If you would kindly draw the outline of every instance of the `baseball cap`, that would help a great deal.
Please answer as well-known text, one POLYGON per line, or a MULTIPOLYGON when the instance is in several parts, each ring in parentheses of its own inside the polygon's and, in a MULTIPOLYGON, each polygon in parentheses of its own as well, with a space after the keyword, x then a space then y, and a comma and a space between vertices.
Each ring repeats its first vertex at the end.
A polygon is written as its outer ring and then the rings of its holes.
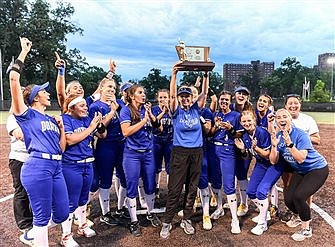
POLYGON ((128 89, 133 86, 133 84, 129 82, 126 82, 122 84, 120 88, 121 91, 124 91, 128 89))
POLYGON ((28 98, 28 104, 31 105, 34 99, 38 93, 40 91, 44 89, 47 91, 49 91, 49 82, 47 82, 41 85, 34 85, 32 88, 32 90, 28 98))
POLYGON ((177 95, 179 95, 183 93, 184 93, 188 94, 193 95, 191 88, 183 86, 184 87, 180 87, 178 90, 177 95))
POLYGON ((250 94, 250 93, 249 89, 243 86, 240 86, 236 88, 234 92, 234 93, 238 92, 242 92, 243 91, 247 93, 249 96, 250 94))

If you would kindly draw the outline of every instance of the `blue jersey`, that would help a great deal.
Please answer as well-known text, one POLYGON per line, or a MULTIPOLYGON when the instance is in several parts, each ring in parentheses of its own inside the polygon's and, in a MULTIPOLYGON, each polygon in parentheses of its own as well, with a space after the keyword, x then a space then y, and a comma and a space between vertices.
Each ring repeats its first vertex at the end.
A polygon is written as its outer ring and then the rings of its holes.
MULTIPOLYGON (((257 142, 257 146, 262 149, 265 150, 269 150, 271 147, 271 142, 270 135, 267 130, 262 127, 256 127, 256 129, 253 137, 257 142)), ((266 159, 257 154, 252 148, 252 140, 250 135, 246 132, 245 132, 242 137, 246 150, 247 149, 251 152, 258 162, 269 167, 271 164, 268 159, 266 159)))
POLYGON ((182 109, 179 105, 173 116, 173 124, 174 128, 173 139, 173 145, 188 148, 193 148, 202 147, 203 143, 202 132, 202 127, 200 121, 200 111, 197 101, 188 110, 182 109))
POLYGON ((61 154, 62 152, 60 145, 60 131, 58 126, 55 120, 51 117, 43 114, 38 111, 31 108, 28 108, 23 114, 15 117, 24 135, 25 144, 29 153, 34 152, 40 152, 50 154, 61 154))
MULTIPOLYGON (((113 141, 120 141, 124 139, 121 129, 120 125, 119 114, 115 112, 113 117, 108 125, 109 126, 106 126, 107 130, 107 134, 106 138, 101 139, 97 140, 100 142, 113 141)), ((107 117, 106 116, 111 110, 110 106, 106 103, 101 101, 102 100, 99 100, 95 102, 89 107, 89 115, 93 120, 95 112, 99 112, 101 113, 103 118, 107 117)))
MULTIPOLYGON (((152 126, 149 120, 144 126, 135 133, 127 137, 125 147, 135 150, 145 150, 152 149, 153 142, 152 139, 152 126)), ((131 112, 128 106, 126 106, 121 109, 120 116, 120 123, 131 123, 131 125, 133 125, 131 112)), ((141 120, 142 119, 144 119, 145 115, 145 109, 142 105, 139 111, 141 120)))
POLYGON ((272 114, 272 111, 268 109, 264 117, 260 117, 259 112, 256 108, 255 112, 256 116, 256 122, 257 126, 258 126, 262 127, 266 129, 268 128, 268 124, 267 117, 271 112, 272 114))
MULTIPOLYGON (((212 122, 214 120, 213 115, 213 114, 210 110, 209 108, 203 108, 201 111, 200 115, 201 115, 206 122, 212 122)), ((205 132, 203 132, 203 137, 204 145, 205 143, 208 139, 208 134, 205 134, 205 132)))
MULTIPOLYGON (((91 157, 93 157, 93 150, 92 145, 93 137, 93 133, 91 133, 91 134, 81 141, 80 142, 73 145, 67 145, 65 152, 64 150, 63 158, 63 162, 68 163, 73 163, 73 161, 77 161, 85 159, 91 157)), ((64 126, 65 134, 69 134, 78 133, 84 131, 90 124, 92 120, 90 117, 86 117, 80 118, 78 119, 74 118, 68 114, 64 114, 62 115, 64 126)))
MULTIPOLYGON (((298 128, 292 127, 291 133, 289 134, 292 142, 298 150, 307 150, 308 153, 304 162, 300 164, 294 160, 291 154, 282 137, 282 135, 280 138, 277 148, 278 151, 283 157, 291 166, 294 170, 301 174, 305 174, 315 169, 319 169, 328 165, 324 157, 317 152, 313 147, 309 136, 302 130, 298 128)), ((277 135, 277 137, 281 134, 281 130, 277 135)))
MULTIPOLYGON (((155 128, 154 127, 153 132, 154 136, 158 136, 164 138, 172 140, 173 136, 173 130, 172 117, 168 114, 170 113, 165 113, 161 119, 160 121, 163 128, 163 129, 161 132, 159 129, 155 128)), ((151 110, 152 110, 152 114, 156 117, 162 113, 162 111, 158 104, 157 106, 153 106, 151 110)))
POLYGON ((117 105, 118 103, 121 108, 122 108, 126 105, 124 101, 121 99, 116 99, 117 105))
MULTIPOLYGON (((228 113, 224 114, 222 111, 215 113, 215 117, 219 117, 221 118, 223 122, 227 122, 228 120, 235 130, 235 131, 239 131, 243 130, 242 126, 241 126, 239 121, 240 113, 239 113, 235 111, 231 111, 228 113)), ((230 132, 222 128, 219 128, 214 135, 214 140, 215 142, 219 142, 223 144, 227 144, 234 145, 234 139, 233 135, 230 134, 230 132)))

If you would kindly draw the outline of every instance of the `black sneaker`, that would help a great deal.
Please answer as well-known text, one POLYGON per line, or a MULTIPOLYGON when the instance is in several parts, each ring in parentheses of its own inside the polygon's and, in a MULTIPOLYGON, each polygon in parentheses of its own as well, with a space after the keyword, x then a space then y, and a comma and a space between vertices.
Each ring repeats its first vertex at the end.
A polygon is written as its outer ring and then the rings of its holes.
POLYGON ((121 208, 123 209, 119 209, 116 211, 116 215, 121 218, 131 219, 130 218, 130 217, 128 209, 125 207, 121 208))
POLYGON ((288 210, 289 211, 284 212, 280 212, 279 214, 279 218, 281 221, 281 222, 285 223, 289 221, 290 221, 290 218, 291 220, 293 214, 292 212, 288 210))
POLYGON ((108 225, 112 226, 116 226, 120 224, 119 220, 112 215, 111 212, 109 212, 104 215, 100 217, 100 222, 102 222, 108 225))
POLYGON ((161 222, 159 218, 158 218, 156 214, 152 213, 147 213, 146 218, 150 221, 152 226, 155 227, 159 227, 161 224, 161 222))
POLYGON ((139 222, 137 221, 133 222, 131 222, 129 228, 130 231, 132 235, 135 235, 133 236, 138 237, 142 235, 140 228, 139 222))

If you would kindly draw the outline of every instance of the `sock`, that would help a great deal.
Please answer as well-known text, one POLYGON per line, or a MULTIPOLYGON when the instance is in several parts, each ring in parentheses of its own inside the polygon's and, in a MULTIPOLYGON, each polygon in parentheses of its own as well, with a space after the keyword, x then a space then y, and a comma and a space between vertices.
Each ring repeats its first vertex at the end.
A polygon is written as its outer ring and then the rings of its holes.
POLYGON ((216 198, 217 202, 217 209, 220 209, 221 210, 223 206, 223 197, 221 189, 218 189, 212 188, 213 193, 216 198))
POLYGON ((126 202, 128 209, 130 215, 131 221, 132 222, 138 221, 136 213, 136 198, 128 198, 127 197, 126 202))
POLYGON ((90 190, 89 195, 89 196, 87 204, 93 200, 93 198, 97 192, 91 192, 90 190))
POLYGON ((86 209, 87 205, 85 203, 85 205, 78 207, 76 211, 75 210, 76 216, 77 218, 79 223, 79 227, 84 226, 82 225, 86 224, 86 209))
POLYGON ((169 180, 169 176, 168 173, 166 177, 167 183, 168 185, 169 180))
POLYGON ((248 205, 247 202, 247 196, 246 192, 248 184, 248 181, 246 180, 238 180, 239 185, 240 189, 240 203, 242 203, 246 205, 246 206, 248 205))
POLYGON ((138 189, 140 204, 142 208, 147 208, 146 202, 145 195, 144 187, 142 179, 140 177, 139 182, 138 189))
POLYGON ((276 186, 276 184, 272 187, 271 192, 271 205, 273 205, 277 207, 278 209, 278 190, 276 186))
POLYGON ((122 209, 125 204, 126 196, 126 188, 125 188, 120 185, 119 189, 118 206, 117 204, 118 209, 122 209))
POLYGON ((71 233, 71 230, 73 218, 73 213, 70 213, 68 219, 67 219, 63 222, 61 223, 62 229, 62 237, 63 237, 71 233))
POLYGON ((146 202, 148 207, 147 208, 147 212, 150 213, 151 213, 152 209, 153 211, 155 198, 155 193, 152 194, 148 195, 147 193, 145 196, 146 202))
POLYGON ((104 189, 100 188, 99 191, 99 199, 102 212, 102 215, 104 215, 110 211, 110 204, 109 206, 110 200, 110 196, 109 189, 104 189))
POLYGON ((120 179, 119 178, 115 176, 115 179, 114 186, 117 198, 119 198, 119 193, 120 183, 120 179))
POLYGON ((161 172, 157 173, 156 174, 156 188, 160 189, 158 188, 160 188, 161 176, 161 172))
POLYGON ((38 227, 40 226, 33 226, 34 238, 34 245, 39 246, 49 246, 48 243, 48 227, 46 226, 38 227))
POLYGON ((258 198, 258 203, 260 211, 259 216, 258 224, 267 224, 267 223, 266 219, 269 205, 269 202, 267 198, 263 200, 259 200, 258 198))
POLYGON ((203 210, 203 214, 204 216, 208 216, 209 214, 209 200, 210 192, 209 194, 209 189, 208 187, 204 189, 202 189, 200 190, 201 200, 203 210))
POLYGON ((227 196, 227 200, 230 208, 232 219, 235 220, 233 221, 238 220, 237 213, 237 200, 235 192, 234 194, 228 195, 227 196))

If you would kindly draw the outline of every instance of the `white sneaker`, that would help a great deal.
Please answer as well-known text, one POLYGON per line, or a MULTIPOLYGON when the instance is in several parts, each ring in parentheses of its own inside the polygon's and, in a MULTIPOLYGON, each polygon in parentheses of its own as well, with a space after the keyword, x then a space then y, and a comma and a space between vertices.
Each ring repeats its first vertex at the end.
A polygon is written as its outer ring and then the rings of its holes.
POLYGON ((312 228, 308 229, 301 229, 301 230, 297 232, 292 235, 291 236, 292 239, 296 241, 302 241, 306 239, 307 238, 308 238, 312 237, 312 228))
POLYGON ((203 229, 206 230, 210 230, 212 229, 212 225, 210 216, 206 215, 207 216, 203 216, 203 229))
POLYGON ((224 209, 222 208, 220 209, 216 209, 211 215, 211 219, 217 220, 218 219, 222 216, 224 216, 225 212, 224 214, 224 209))
POLYGON ((231 225, 231 233, 236 234, 242 233, 241 232, 239 224, 239 220, 232 220, 231 225))
POLYGON ((80 235, 82 235, 88 238, 92 237, 96 235, 96 232, 88 226, 89 225, 85 223, 84 225, 78 228, 77 233, 80 235))
POLYGON ((61 244, 62 246, 69 247, 79 247, 79 245, 73 238, 72 233, 71 233, 67 235, 63 237, 62 236, 61 244))
POLYGON ((266 223, 262 223, 264 224, 258 224, 253 228, 251 230, 252 233, 259 236, 263 234, 268 228, 266 223))
POLYGON ((160 233, 160 237, 166 239, 169 237, 171 229, 172 229, 172 224, 170 223, 164 223, 163 221, 162 226, 160 233))
MULTIPOLYGON (((259 215, 258 215, 254 217, 253 216, 252 220, 254 223, 258 223, 259 217, 259 215)), ((270 212, 268 210, 266 220, 269 221, 271 220, 270 212)))
POLYGON ((224 209, 230 209, 229 204, 228 203, 224 203, 223 206, 224 209))
POLYGON ((301 224, 301 220, 299 216, 294 214, 288 222, 286 222, 286 225, 291 228, 297 227, 297 226, 301 224))
POLYGON ((182 218, 183 218, 184 214, 183 215, 183 210, 180 210, 177 215, 182 218))
POLYGON ((24 230, 26 231, 22 234, 21 234, 19 238, 21 242, 25 244, 30 246, 34 246, 34 238, 28 237, 28 233, 31 229, 29 230, 24 230))

